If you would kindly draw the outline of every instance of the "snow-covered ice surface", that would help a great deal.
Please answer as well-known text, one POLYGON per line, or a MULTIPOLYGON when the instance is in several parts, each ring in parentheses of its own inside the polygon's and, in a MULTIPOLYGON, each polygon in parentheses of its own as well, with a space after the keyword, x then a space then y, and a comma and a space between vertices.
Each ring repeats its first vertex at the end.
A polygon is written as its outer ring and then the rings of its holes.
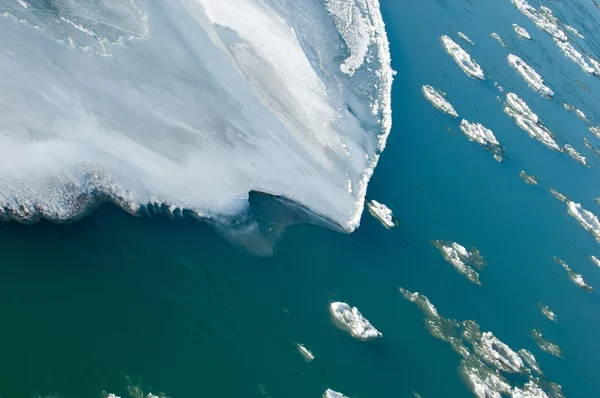
POLYGON ((539 28, 559 40, 564 41, 568 40, 568 37, 564 31, 560 26, 558 20, 552 14, 551 10, 548 8, 543 6, 538 10, 532 6, 525 0, 511 0, 517 9, 532 21, 539 28))
POLYGON ((538 305, 542 313, 548 320, 552 321, 556 321, 557 318, 555 314, 549 307, 542 304, 543 303, 538 303, 538 305))
POLYGON ((334 319, 339 326, 349 331, 353 337, 364 341, 373 339, 383 336, 378 330, 374 328, 368 320, 363 317, 356 307, 351 307, 347 304, 342 302, 334 302, 330 304, 330 310, 334 319))
POLYGON ((186 1, 125 0, 38 2, 35 11, 0 0, 0 33, 4 51, 0 52, 0 76, 10 76, 0 91, 0 218, 32 222, 44 217, 58 222, 76 219, 102 200, 109 200, 136 215, 150 208, 207 219, 226 228, 248 233, 261 229, 249 220, 249 192, 264 192, 298 204, 347 232, 358 227, 367 186, 391 128, 391 84, 393 74, 387 40, 378 0, 328 0, 324 2, 269 0, 210 0, 186 1))
POLYGON ((455 61, 468 76, 485 81, 485 77, 482 69, 471 57, 466 51, 459 46, 456 42, 446 35, 442 35, 441 38, 442 43, 446 51, 455 61))
POLYGON ((600 259, 597 257, 593 255, 591 255, 590 258, 595 265, 600 268, 600 259))
POLYGON ((397 223, 395 219, 391 210, 385 205, 378 202, 374 200, 372 200, 367 203, 368 211, 376 218, 387 228, 393 228, 397 226, 397 223))
POLYGON ((551 97, 555 94, 550 88, 546 86, 542 78, 535 70, 519 57, 513 54, 508 54, 508 60, 509 64, 516 70, 531 87, 545 96, 551 97))
POLYGON ((591 234, 592 234, 597 241, 600 242, 600 221, 597 216, 590 211, 582 208, 581 204, 579 204, 569 200, 567 197, 564 201, 566 202, 567 206, 568 213, 579 222, 579 224, 591 234))
POLYGON ((347 398, 346 396, 341 393, 335 391, 330 389, 327 389, 325 393, 323 394, 323 398, 347 398))
POLYGON ((590 126, 589 129, 590 132, 597 137, 600 138, 600 127, 596 126, 590 126))
POLYGON ((474 122, 472 123, 463 119, 460 125, 461 130, 470 140, 475 142, 489 151, 498 162, 502 162, 503 158, 505 157, 504 150, 500 145, 493 132, 479 123, 474 122))
POLYGON ((462 32, 458 31, 457 34, 462 40, 471 45, 474 45, 474 43, 467 35, 462 32))
POLYGON ((516 123, 520 127, 533 138, 549 148, 562 153, 563 150, 557 143, 552 132, 546 128, 535 113, 533 113, 526 103, 514 93, 506 93, 506 102, 504 110, 516 123))
POLYGON ((554 257, 556 262, 564 268, 568 273, 572 281, 579 286, 585 290, 589 292, 591 292, 594 290, 593 287, 584 280, 581 274, 579 274, 574 271, 562 260, 556 257, 554 257))
POLYGON ((528 174, 523 170, 519 172, 519 175, 527 184, 532 185, 537 185, 538 183, 538 178, 534 176, 528 174))
POLYGON ((582 54, 573 47, 568 41, 564 41, 554 38, 553 40, 566 56, 578 65, 580 66, 583 71, 589 74, 593 74, 596 73, 596 70, 588 64, 582 54))
POLYGON ((481 270, 485 265, 485 261, 476 247, 473 247, 470 252, 463 246, 455 242, 451 243, 437 240, 431 243, 441 252, 443 256, 454 268, 471 282, 478 285, 481 285, 478 272, 474 268, 481 270))
MULTIPOLYGON (((480 398, 525 397, 557 397, 562 396, 561 387, 555 383, 550 382, 543 377, 543 373, 534 355, 525 349, 515 351, 491 332, 482 332, 479 325, 474 321, 468 320, 461 323, 453 319, 443 317, 427 297, 417 292, 412 292, 400 287, 400 292, 404 298, 416 305, 423 315, 425 326, 432 336, 450 344, 453 350, 462 357, 459 367, 459 372, 467 385, 474 395, 480 398), (526 381, 517 381, 524 380, 522 376, 526 376, 526 381), (512 375, 509 382, 508 375, 512 375)), ((546 348, 552 349, 546 344, 546 348)))
POLYGON ((531 38, 530 34, 528 33, 526 29, 523 28, 516 24, 513 24, 512 26, 516 34, 521 38, 526 40, 530 40, 531 38))
POLYGON ((558 357, 562 357, 563 353, 561 348, 556 344, 551 342, 545 338, 540 331, 535 329, 531 331, 531 335, 541 350, 554 356, 558 357))
POLYGON ((587 167, 589 167, 585 157, 583 156, 578 152, 570 145, 567 143, 564 147, 565 152, 575 160, 579 163, 587 167))
POLYGON ((452 105, 448 101, 445 97, 445 95, 438 91, 433 87, 425 84, 422 88, 423 95, 434 107, 443 112, 453 117, 458 117, 458 114, 452 105))

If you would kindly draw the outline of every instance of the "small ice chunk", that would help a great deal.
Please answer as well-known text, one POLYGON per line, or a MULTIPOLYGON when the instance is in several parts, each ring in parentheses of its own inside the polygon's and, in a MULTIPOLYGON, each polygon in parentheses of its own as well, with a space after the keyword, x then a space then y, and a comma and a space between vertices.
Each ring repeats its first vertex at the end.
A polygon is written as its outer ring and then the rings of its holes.
POLYGON ((590 256, 590 257, 593 263, 598 267, 600 267, 600 259, 593 255, 590 256))
POLYGON ((586 73, 591 74, 597 73, 596 70, 589 65, 585 60, 582 54, 573 47, 570 43, 566 41, 562 41, 555 38, 554 37, 554 41, 557 45, 567 57, 580 66, 586 73))
POLYGON ((570 25, 566 25, 565 28, 581 39, 585 39, 585 38, 577 29, 570 25))
POLYGON ((393 228, 397 226, 397 222, 393 216, 392 211, 385 205, 378 202, 374 200, 370 200, 367 204, 368 209, 370 213, 382 223, 385 227, 389 229, 393 228))
POLYGON ((566 153, 579 163, 587 167, 589 167, 585 157, 578 153, 571 145, 567 144, 566 144, 564 148, 566 153))
POLYGON ((591 126, 590 125, 589 130, 593 134, 598 138, 600 138, 600 127, 596 126, 591 126))
POLYGON ((553 37, 563 41, 568 40, 568 37, 558 24, 558 20, 552 14, 550 9, 542 6, 539 12, 525 0, 510 0, 517 8, 520 11, 533 22, 535 23, 537 27, 553 36, 553 37))
POLYGON ((583 227, 595 237, 598 242, 600 242, 600 221, 596 215, 591 212, 587 210, 583 209, 581 205, 572 201, 567 200, 568 212, 571 216, 575 218, 580 224, 583 227))
POLYGON ((555 322, 557 318, 555 314, 549 307, 542 304, 543 303, 538 303, 538 305, 543 315, 549 320, 555 322))
POLYGON ((455 242, 450 244, 440 241, 433 241, 432 243, 442 254, 447 261, 461 274, 474 284, 481 285, 478 272, 472 267, 474 267, 480 270, 486 265, 481 255, 477 249, 473 247, 470 253, 465 247, 455 242))
POLYGON ((576 284, 581 287, 585 290, 589 292, 593 292, 593 287, 584 280, 581 274, 579 274, 574 271, 562 260, 556 257, 554 257, 555 261, 563 267, 568 273, 572 281, 576 284))
POLYGON ((526 29, 523 28, 516 24, 513 24, 512 26, 514 30, 519 37, 523 39, 530 40, 531 38, 530 34, 528 33, 526 29))
POLYGON ((301 343, 297 343, 297 348, 299 352, 307 362, 311 362, 315 358, 313 353, 309 350, 302 344, 301 343))
POLYGON ((29 8, 29 5, 26 1, 22 0, 18 0, 18 2, 22 7, 26 9, 29 8))
POLYGON ((534 176, 527 174, 523 169, 519 174, 520 176, 527 184, 532 185, 537 185, 538 183, 538 178, 534 176))
POLYGON ((585 146, 592 151, 597 155, 600 156, 600 150, 593 146, 588 139, 584 137, 583 139, 584 143, 585 146))
POLYGON ((600 75, 600 62, 593 58, 589 55, 587 55, 588 59, 594 68, 595 70, 597 75, 600 75))
POLYGON ((508 48, 508 46, 500 36, 495 32, 491 32, 491 34, 490 35, 503 46, 503 47, 508 48))
POLYGON ((462 40, 471 45, 474 45, 474 43, 467 35, 462 32, 458 31, 457 34, 462 40))
POLYGON ((461 360, 459 370, 475 396, 479 398, 501 398, 510 394, 511 390, 511 386, 499 371, 492 369, 484 363, 476 356, 470 356, 461 360))
POLYGON ((327 389, 325 393, 323 394, 323 398, 347 398, 346 396, 340 393, 330 389, 327 389))
POLYGON ((559 152, 563 151, 561 147, 557 144, 551 131, 546 128, 539 119, 537 115, 533 113, 526 103, 514 93, 507 93, 505 111, 516 123, 520 127, 532 137, 549 148, 559 152))
POLYGON ((514 387, 511 393, 511 398, 549 398, 548 394, 538 385, 534 381, 530 380, 524 385, 523 389, 517 388, 519 387, 514 387))
POLYGON ((485 77, 483 71, 480 66, 476 63, 466 51, 459 46, 456 42, 446 35, 442 35, 441 38, 442 43, 445 49, 450 56, 452 56, 455 61, 468 76, 485 81, 485 77))
POLYGON ((501 162, 505 155, 502 147, 491 130, 478 123, 472 123, 463 119, 460 125, 461 130, 470 140, 475 142, 489 151, 499 163, 501 162))
POLYGON ((484 332, 481 337, 480 344, 476 345, 475 348, 476 352, 480 350, 478 353, 484 360, 502 371, 512 373, 519 373, 525 368, 522 360, 517 353, 490 332, 484 332))
POLYGON ((553 343, 549 341, 543 337, 542 333, 535 329, 533 329, 531 333, 532 336, 538 345, 541 350, 554 356, 558 357, 562 357, 562 349, 558 345, 553 343))
POLYGON ((347 304, 342 302, 335 302, 330 305, 331 313, 337 323, 343 328, 349 331, 353 337, 365 341, 374 339, 383 336, 378 330, 374 328, 368 320, 363 317, 356 307, 351 307, 347 304))
POLYGON ((517 71, 530 86, 537 91, 546 96, 551 97, 554 95, 554 92, 548 87, 544 84, 544 81, 540 75, 531 67, 524 61, 519 57, 513 54, 508 54, 508 61, 511 66, 517 70, 517 71))
POLYGON ((443 94, 436 90, 431 86, 427 85, 423 85, 422 90, 424 96, 434 107, 443 112, 453 117, 458 117, 458 114, 452 105, 448 102, 443 94))
POLYGON ((541 369, 534 355, 529 351, 525 349, 522 349, 518 351, 518 352, 521 357, 528 366, 535 372, 539 374, 543 374, 542 373, 541 369))
POLYGON ((562 202, 566 202, 568 200, 567 196, 559 192, 553 188, 550 188, 550 191, 552 194, 554 196, 559 200, 562 202))

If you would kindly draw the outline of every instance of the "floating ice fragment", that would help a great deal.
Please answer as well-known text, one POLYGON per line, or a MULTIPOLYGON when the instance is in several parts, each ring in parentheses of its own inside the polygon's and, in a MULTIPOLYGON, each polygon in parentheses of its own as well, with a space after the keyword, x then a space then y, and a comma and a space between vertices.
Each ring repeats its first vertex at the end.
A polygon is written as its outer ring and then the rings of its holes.
POLYGON ((514 93, 507 93, 506 98, 506 105, 504 109, 505 111, 517 124, 520 127, 532 137, 549 148, 559 152, 563 151, 561 147, 556 143, 553 133, 544 126, 535 113, 533 113, 526 103, 514 93))
POLYGON ((585 157, 584 157, 575 150, 571 145, 567 144, 566 144, 564 148, 566 153, 579 163, 587 167, 589 167, 585 157))
POLYGON ((471 45, 474 45, 474 43, 467 35, 462 32, 458 31, 457 34, 462 40, 471 45))
POLYGON ((347 398, 346 396, 338 392, 334 391, 330 389, 327 389, 323 396, 323 398, 347 398))
POLYGON ((564 261, 560 259, 555 256, 554 258, 556 262, 562 266, 568 273, 572 281, 576 284, 581 287, 585 290, 589 292, 591 292, 594 290, 592 286, 587 283, 583 278, 582 275, 577 273, 570 268, 564 261))
POLYGON ((311 362, 315 358, 313 353, 309 350, 302 344, 301 343, 297 343, 297 348, 299 352, 307 362, 311 362))
POLYGON ((557 45, 567 57, 580 66, 585 72, 589 74, 593 74, 596 72, 595 69, 590 66, 584 59, 582 54, 573 47, 570 43, 566 41, 562 41, 555 38, 554 37, 554 41, 557 45))
POLYGON ((584 137, 583 139, 584 143, 585 146, 592 151, 597 155, 600 156, 600 150, 593 146, 588 139, 584 137))
POLYGON ((477 248, 473 247, 470 253, 465 247, 455 242, 450 244, 440 241, 433 241, 432 244, 441 252, 445 259, 453 265, 455 269, 473 283, 481 285, 478 272, 473 269, 472 266, 480 270, 485 266, 485 263, 477 248))
POLYGON ((393 228, 397 226, 397 222, 393 216, 392 211, 385 205, 378 202, 374 200, 370 200, 367 205, 369 212, 383 224, 387 229, 393 228))
POLYGON ((472 123, 462 119, 460 126, 461 131, 471 140, 475 142, 489 151, 499 163, 504 157, 504 150, 500 146, 500 144, 491 130, 478 123, 472 123))
POLYGON ((522 349, 518 351, 518 352, 521 357, 533 371, 539 374, 543 374, 542 373, 541 369, 534 355, 529 351, 525 349, 522 349))
POLYGON ((503 46, 503 47, 508 48, 508 46, 500 36, 495 32, 491 32, 491 34, 490 35, 503 46))
POLYGON ((551 10, 546 7, 541 7, 539 12, 525 0, 511 0, 512 3, 526 16, 535 23, 537 27, 553 36, 553 37, 563 41, 569 40, 566 34, 558 24, 558 20, 552 14, 551 10))
POLYGON ((600 268, 600 259, 593 255, 590 256, 590 257, 592 261, 596 266, 600 268))
POLYGON ((595 237, 598 242, 600 242, 600 222, 597 216, 591 212, 587 210, 583 209, 581 205, 572 201, 567 200, 568 212, 571 216, 575 218, 580 224, 583 227, 595 237))
POLYGON ((507 380, 496 370, 492 369, 475 356, 470 356, 461 360, 459 371, 471 389, 474 395, 479 398, 501 398, 510 393, 511 387, 507 380))
POLYGON ((519 57, 513 54, 508 54, 508 61, 511 66, 517 70, 517 71, 530 86, 535 90, 546 96, 551 97, 555 94, 550 88, 546 86, 541 76, 531 67, 524 61, 519 57))
POLYGON ((445 49, 450 56, 452 56, 455 61, 468 76, 481 80, 485 80, 484 74, 482 68, 471 58, 472 57, 447 35, 443 35, 441 38, 442 43, 445 49))
POLYGON ((523 169, 519 174, 520 176, 527 184, 532 185, 537 185, 538 183, 538 178, 534 176, 527 174, 523 169))
POLYGON ((531 38, 530 34, 528 33, 526 29, 523 28, 516 24, 513 24, 512 26, 517 35, 522 38, 528 40, 532 39, 531 38))
POLYGON ((600 62, 593 58, 589 55, 587 55, 588 59, 594 68, 595 70, 597 75, 600 75, 600 62))
POLYGON ((443 112, 453 117, 458 117, 458 114, 452 105, 448 102, 443 94, 436 90, 431 86, 427 85, 423 85, 422 90, 424 96, 434 107, 443 112))
POLYGON ((383 336, 378 330, 374 328, 368 320, 363 317, 356 307, 351 307, 347 304, 342 302, 335 302, 330 305, 331 313, 338 325, 350 332, 353 337, 365 341, 374 339, 383 336))
POLYGON ((581 39, 585 39, 585 38, 577 29, 572 26, 567 24, 565 27, 566 29, 574 34, 581 39))
POLYGON ((541 350, 554 356, 558 357, 562 357, 562 352, 561 348, 557 345, 549 341, 543 337, 542 333, 535 329, 532 329, 531 335, 534 339, 538 345, 541 350))
POLYGON ((511 394, 511 398, 549 398, 545 391, 541 389, 542 388, 531 380, 525 384, 523 389, 516 387, 513 390, 511 394))
POLYGON ((557 318, 555 314, 548 306, 544 306, 542 303, 538 303, 538 305, 542 313, 548 320, 552 321, 556 321, 557 318))
POLYGON ((600 127, 596 126, 592 126, 588 127, 590 132, 596 136, 598 138, 600 138, 600 127))
POLYGON ((568 200, 567 196, 559 192, 553 188, 550 188, 550 191, 554 197, 555 196, 559 201, 564 202, 568 201, 568 200))

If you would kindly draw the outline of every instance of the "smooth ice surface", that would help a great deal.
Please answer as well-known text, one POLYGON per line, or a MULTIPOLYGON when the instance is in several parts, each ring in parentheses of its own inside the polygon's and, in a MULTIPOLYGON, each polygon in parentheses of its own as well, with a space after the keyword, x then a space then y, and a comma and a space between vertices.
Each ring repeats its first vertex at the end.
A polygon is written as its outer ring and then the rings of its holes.
POLYGON ((378 202, 374 200, 370 200, 367 204, 370 213, 375 217, 387 228, 394 228, 396 225, 393 215, 392 211, 385 205, 378 202))
POLYGON ((463 119, 460 125, 461 130, 470 140, 475 142, 486 149, 493 154, 494 158, 499 162, 501 162, 504 156, 504 151, 497 140, 493 132, 479 123, 474 122, 472 123, 463 119))
POLYGON ((521 38, 528 40, 532 39, 531 38, 530 34, 528 33, 526 29, 523 28, 516 24, 513 24, 512 26, 517 35, 521 38))
POLYGON ((471 45, 474 45, 474 43, 467 35, 462 32, 458 31, 457 34, 462 40, 471 45))
POLYGON ((538 178, 534 176, 528 174, 523 170, 519 172, 520 177, 528 184, 531 185, 537 185, 538 183, 538 178))
POLYGON ((340 393, 330 389, 327 389, 323 396, 323 398, 347 398, 346 396, 340 393))
POLYGON ((519 57, 513 54, 508 54, 508 61, 511 66, 516 69, 516 70, 531 87, 542 94, 551 97, 555 94, 550 88, 545 85, 544 81, 538 73, 524 61, 519 57))
POLYGON ((458 114, 454 108, 447 100, 444 95, 431 86, 425 84, 422 88, 423 95, 434 107, 443 112, 453 117, 458 117, 458 114))
POLYGON ((183 211, 226 225, 247 209, 249 191, 258 191, 290 199, 351 232, 359 225, 367 185, 391 127, 390 91, 392 76, 387 39, 377 0, 290 2, 279 0, 193 1, 121 0, 87 1, 61 0, 52 6, 40 4, 35 11, 0 0, 2 49, 0 53, 0 74, 2 78, 0 132, 0 217, 32 222, 42 217, 61 222, 78 217, 99 200, 109 200, 135 214, 149 205, 177 214, 183 211))
POLYGON ((582 54, 578 51, 567 41, 562 41, 558 39, 554 38, 554 41, 557 45, 567 57, 580 66, 583 71, 589 74, 593 74, 596 73, 596 70, 588 64, 582 54))
POLYGON ((342 327, 350 331, 351 335, 356 338, 364 341, 373 339, 383 336, 380 332, 372 326, 370 322, 365 318, 361 314, 356 307, 350 307, 348 304, 340 302, 335 302, 330 305, 331 313, 337 323, 342 327))
POLYGON ((514 93, 507 93, 506 98, 506 104, 504 111, 514 120, 516 124, 533 138, 549 148, 559 152, 563 151, 561 147, 556 143, 553 133, 544 126, 535 113, 533 113, 526 103, 514 93))
POLYGON ((572 281, 579 286, 585 290, 589 292, 591 292, 594 290, 593 287, 584 280, 581 274, 579 274, 574 271, 562 260, 556 257, 555 256, 555 261, 563 267, 568 273, 572 281))
POLYGON ((440 36, 444 47, 447 52, 455 61, 468 76, 485 81, 485 77, 483 71, 480 66, 476 63, 466 51, 459 46, 456 42, 446 35, 440 36))

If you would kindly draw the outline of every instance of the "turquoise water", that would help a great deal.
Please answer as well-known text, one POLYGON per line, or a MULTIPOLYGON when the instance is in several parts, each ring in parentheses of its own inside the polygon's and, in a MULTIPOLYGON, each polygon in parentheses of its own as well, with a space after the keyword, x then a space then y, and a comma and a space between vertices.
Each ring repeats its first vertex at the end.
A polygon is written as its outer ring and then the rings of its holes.
MULTIPOLYGON (((592 198, 600 196, 597 183, 600 159, 583 145, 582 137, 600 145, 581 119, 561 107, 564 101, 581 108, 595 124, 600 124, 600 79, 587 75, 560 51, 549 35, 539 30, 507 0, 493 2, 429 0, 418 2, 381 0, 396 76, 393 91, 394 126, 384 153, 369 186, 368 196, 387 204, 401 221, 399 229, 387 230, 365 211, 360 229, 348 236, 310 225, 290 228, 271 258, 255 258, 236 251, 211 228, 197 221, 132 217, 108 204, 78 223, 64 226, 42 222, 32 226, 0 223, 0 301, 2 305, 0 395, 6 398, 55 395, 62 397, 100 397, 103 391, 129 397, 128 386, 173 397, 320 397, 328 387, 352 397, 400 396, 461 397, 473 395, 457 372, 461 357, 446 343, 428 334, 419 310, 398 292, 399 286, 426 295, 444 317, 475 321, 514 349, 526 348, 535 355, 547 379, 560 384, 566 397, 599 396, 600 348, 600 301, 597 292, 588 293, 573 283, 552 257, 559 256, 596 288, 600 288, 600 271, 587 256, 600 254, 600 247, 549 191, 550 186, 595 213, 600 213, 592 198), (555 153, 529 137, 503 111, 503 96, 494 82, 524 99, 562 143, 570 143, 587 158, 591 168, 583 167, 565 154, 555 153), (502 164, 460 132, 457 121, 439 112, 423 99, 420 88, 426 83, 444 91, 461 116, 491 128, 509 156, 502 164), (437 239, 478 246, 488 265, 480 273, 481 287, 472 284, 450 266, 430 242, 437 239), (354 305, 383 333, 383 338, 364 344, 333 326, 327 305, 335 299, 354 305), (438 38, 445 33, 454 38, 492 76, 483 82, 469 79, 445 52, 438 38), (551 101, 532 90, 505 60, 511 51, 533 66, 556 93, 551 101), (529 333, 535 328, 563 349, 564 359, 542 352, 529 333), (296 350, 295 342, 304 343, 317 357, 307 364, 296 350), (558 316, 557 324, 544 319, 537 302, 547 304, 558 316), (527 186, 517 174, 523 169, 539 178, 538 186, 527 186), (533 41, 518 40, 510 24, 526 27, 533 41), (501 47, 489 34, 495 30, 513 50, 501 47), (455 36, 459 29, 476 43, 470 47, 455 36)), ((600 12, 590 0, 544 1, 560 18, 577 27, 586 38, 577 42, 600 58, 600 12)))

